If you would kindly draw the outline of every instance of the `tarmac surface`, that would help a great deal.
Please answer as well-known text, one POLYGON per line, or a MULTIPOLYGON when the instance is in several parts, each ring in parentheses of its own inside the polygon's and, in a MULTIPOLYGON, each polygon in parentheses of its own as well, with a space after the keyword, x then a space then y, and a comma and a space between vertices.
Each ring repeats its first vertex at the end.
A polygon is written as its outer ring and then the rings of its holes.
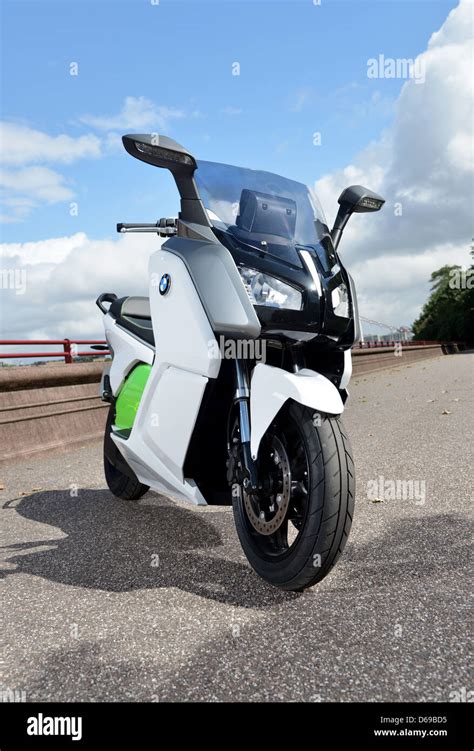
POLYGON ((104 485, 101 446, 95 442, 73 450, 30 458, 0 468, 2 657, 0 664, 1 689, 32 701, 450 701, 469 692, 469 546, 472 532, 473 400, 474 354, 459 354, 416 363, 362 376, 353 380, 344 420, 352 441, 357 473, 357 495, 354 522, 346 549, 336 567, 324 581, 302 594, 283 593, 267 585, 250 568, 240 548, 230 508, 186 506, 149 491, 137 504, 114 499, 104 485), (403 480, 411 498, 390 498, 403 480))

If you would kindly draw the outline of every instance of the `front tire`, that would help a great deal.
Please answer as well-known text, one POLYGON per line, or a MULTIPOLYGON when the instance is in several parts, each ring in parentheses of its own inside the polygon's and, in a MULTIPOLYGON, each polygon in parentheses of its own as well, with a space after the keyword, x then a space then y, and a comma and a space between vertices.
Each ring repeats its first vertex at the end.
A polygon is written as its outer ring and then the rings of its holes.
POLYGON ((233 501, 235 523, 242 547, 252 567, 263 579, 282 590, 300 591, 321 581, 333 567, 341 554, 347 541, 353 517, 355 490, 354 469, 350 444, 339 417, 317 413, 295 402, 289 402, 279 414, 265 435, 260 446, 258 460, 260 488, 256 497, 248 496, 242 488, 233 501))
POLYGON ((115 420, 115 410, 114 405, 111 405, 107 419, 104 437, 104 472, 106 481, 109 488, 113 495, 124 500, 137 500, 149 490, 149 486, 142 484, 138 479, 133 471, 119 451, 111 437, 112 427, 115 420))

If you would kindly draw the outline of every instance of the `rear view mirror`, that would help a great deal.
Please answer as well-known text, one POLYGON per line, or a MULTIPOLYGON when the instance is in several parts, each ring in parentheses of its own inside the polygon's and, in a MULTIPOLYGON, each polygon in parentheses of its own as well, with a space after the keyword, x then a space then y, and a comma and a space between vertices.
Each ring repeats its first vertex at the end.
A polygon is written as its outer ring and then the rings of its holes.
POLYGON ((182 146, 172 139, 168 137, 156 134, 130 134, 122 137, 125 150, 136 158, 156 166, 168 169, 173 173, 178 172, 192 174, 196 167, 196 163, 194 157, 182 146))
POLYGON ((337 202, 341 205, 345 204, 352 207, 352 212, 361 213, 380 210, 383 205, 385 200, 372 191, 359 185, 355 185, 347 188, 342 192, 337 202))
POLYGON ((331 231, 331 235, 335 249, 337 249, 344 229, 348 220, 352 213, 361 213, 372 212, 380 210, 385 202, 385 199, 372 191, 360 185, 355 185, 347 188, 342 192, 338 200, 340 207, 338 211, 334 225, 331 231))
POLYGON ((206 226, 210 226, 208 218, 198 194, 193 175, 197 167, 195 158, 181 145, 169 137, 156 134, 130 134, 123 136, 122 141, 127 152, 136 158, 157 167, 168 169, 173 174, 181 199, 181 210, 179 218, 185 221, 194 222, 206 226))

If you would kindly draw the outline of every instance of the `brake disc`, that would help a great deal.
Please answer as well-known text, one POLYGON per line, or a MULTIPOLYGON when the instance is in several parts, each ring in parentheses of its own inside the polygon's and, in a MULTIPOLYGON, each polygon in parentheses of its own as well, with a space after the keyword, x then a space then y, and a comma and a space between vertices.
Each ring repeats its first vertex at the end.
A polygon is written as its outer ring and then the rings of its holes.
POLYGON ((285 448, 277 436, 272 436, 269 459, 271 471, 276 473, 281 487, 275 492, 267 496, 260 493, 255 497, 243 490, 243 499, 248 518, 255 530, 263 535, 270 535, 276 532, 284 520, 288 510, 291 496, 291 473, 289 460, 285 448), (267 510, 262 509, 262 503, 268 506, 267 510), (258 503, 260 510, 256 510, 254 503, 258 503))

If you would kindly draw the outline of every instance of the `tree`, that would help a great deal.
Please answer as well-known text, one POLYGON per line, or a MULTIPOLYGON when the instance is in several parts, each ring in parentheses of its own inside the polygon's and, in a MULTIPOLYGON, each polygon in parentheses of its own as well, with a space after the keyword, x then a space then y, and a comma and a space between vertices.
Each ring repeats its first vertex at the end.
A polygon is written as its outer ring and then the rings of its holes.
POLYGON ((463 340, 471 344, 474 344, 474 246, 471 250, 471 256, 472 260, 470 268, 467 273, 467 280, 463 298, 464 318, 464 331, 463 340))
MULTIPOLYGON (((474 338, 474 264, 467 271, 457 265, 450 266, 446 265, 431 274, 431 294, 420 315, 413 325, 414 339, 421 340, 462 341, 473 342, 474 338)), ((471 250, 471 254, 474 262, 474 255, 471 250)))

